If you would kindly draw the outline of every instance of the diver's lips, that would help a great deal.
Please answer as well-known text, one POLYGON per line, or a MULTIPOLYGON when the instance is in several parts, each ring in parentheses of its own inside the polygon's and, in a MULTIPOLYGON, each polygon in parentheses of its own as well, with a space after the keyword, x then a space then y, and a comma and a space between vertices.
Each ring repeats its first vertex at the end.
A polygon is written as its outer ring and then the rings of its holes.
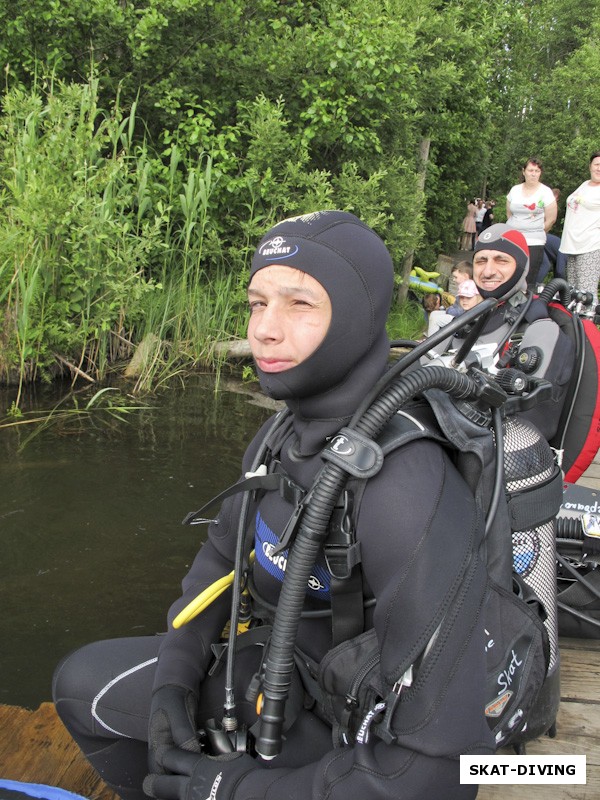
POLYGON ((502 281, 495 281, 497 280, 490 281, 486 281, 480 280, 481 287, 485 290, 495 290, 498 286, 502 285, 502 281))
POLYGON ((294 362, 290 360, 271 358, 264 358, 256 357, 256 364, 263 372, 270 373, 278 373, 289 369, 294 366, 294 362))

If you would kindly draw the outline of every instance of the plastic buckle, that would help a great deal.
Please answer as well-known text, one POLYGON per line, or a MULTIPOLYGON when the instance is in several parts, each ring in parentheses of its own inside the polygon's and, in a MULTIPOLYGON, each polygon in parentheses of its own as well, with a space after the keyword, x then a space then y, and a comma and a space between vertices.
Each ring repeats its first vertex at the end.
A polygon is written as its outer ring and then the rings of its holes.
POLYGON ((306 495, 306 491, 289 478, 284 476, 282 476, 279 492, 282 498, 296 507, 300 504, 306 495))
POLYGON ((360 542, 355 542, 347 547, 343 545, 326 545, 324 548, 324 557, 331 576, 339 580, 345 580, 349 578, 353 569, 361 560, 360 542))
POLYGON ((277 555, 288 547, 297 530, 304 509, 304 505, 302 502, 297 505, 284 530, 278 542, 272 550, 272 555, 277 555))

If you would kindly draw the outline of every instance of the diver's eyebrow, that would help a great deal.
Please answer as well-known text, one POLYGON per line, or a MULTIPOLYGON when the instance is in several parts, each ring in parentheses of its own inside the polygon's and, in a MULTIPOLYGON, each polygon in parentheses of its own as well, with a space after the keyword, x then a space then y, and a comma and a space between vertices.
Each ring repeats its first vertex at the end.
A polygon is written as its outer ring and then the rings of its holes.
MULTIPOLYGON (((279 287, 276 290, 278 294, 286 295, 302 295, 314 300, 319 299, 316 292, 309 288, 301 285, 292 285, 279 287)), ((265 293, 251 287, 249 287, 247 291, 248 296, 263 296, 265 293)))

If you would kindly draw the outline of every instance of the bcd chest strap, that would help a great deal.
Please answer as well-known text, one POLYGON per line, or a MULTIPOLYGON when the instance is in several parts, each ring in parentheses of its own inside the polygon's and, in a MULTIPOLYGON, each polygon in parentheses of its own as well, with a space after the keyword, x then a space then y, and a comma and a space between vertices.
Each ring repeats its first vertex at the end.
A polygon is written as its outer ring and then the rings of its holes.
POLYGON ((194 525, 208 523, 214 520, 201 516, 211 508, 221 503, 226 499, 242 492, 258 490, 267 491, 278 491, 283 499, 295 506, 299 505, 306 494, 305 490, 299 486, 284 472, 275 466, 273 472, 266 473, 268 468, 264 465, 264 473, 261 468, 252 474, 247 473, 245 478, 229 487, 209 501, 198 510, 190 513, 183 519, 182 524, 194 525))

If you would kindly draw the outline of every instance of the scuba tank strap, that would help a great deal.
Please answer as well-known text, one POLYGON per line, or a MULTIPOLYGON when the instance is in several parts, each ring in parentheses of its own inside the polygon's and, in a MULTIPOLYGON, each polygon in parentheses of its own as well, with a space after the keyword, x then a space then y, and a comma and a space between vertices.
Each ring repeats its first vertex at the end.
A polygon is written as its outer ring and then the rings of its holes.
POLYGON ((532 486, 524 486, 519 490, 512 491, 507 498, 508 507, 512 529, 518 531, 531 529, 555 519, 561 506, 563 498, 563 477, 560 468, 554 462, 551 474, 547 478, 532 486))

